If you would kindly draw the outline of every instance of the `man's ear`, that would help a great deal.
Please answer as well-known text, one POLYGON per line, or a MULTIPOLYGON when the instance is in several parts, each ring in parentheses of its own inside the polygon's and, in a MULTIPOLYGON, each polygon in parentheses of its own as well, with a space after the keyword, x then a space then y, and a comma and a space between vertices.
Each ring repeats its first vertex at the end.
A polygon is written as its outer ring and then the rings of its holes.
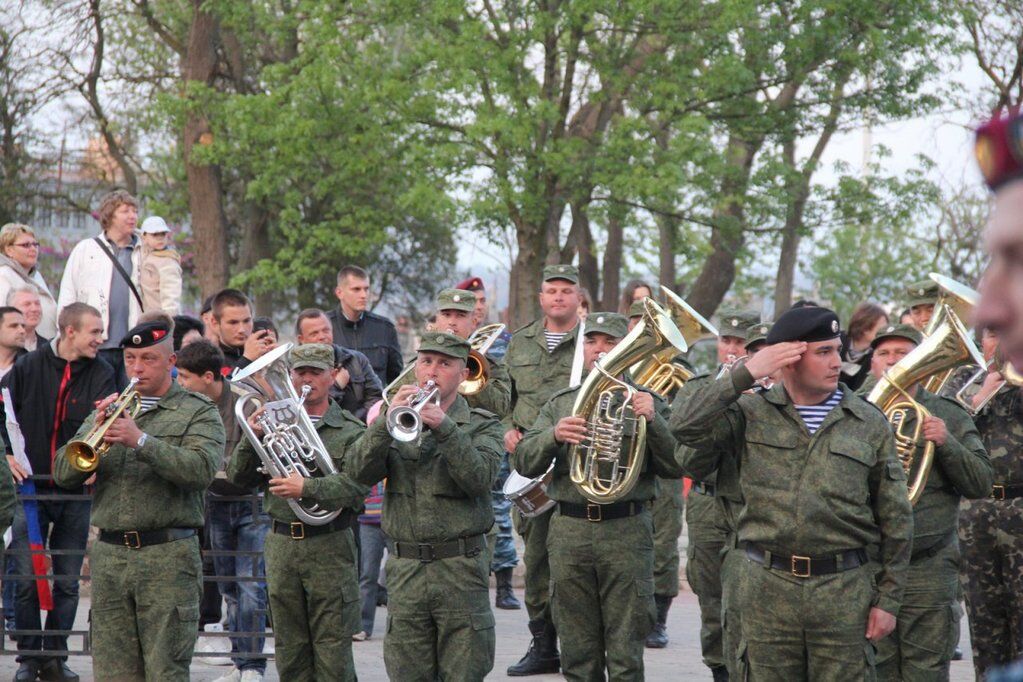
POLYGON ((212 385, 217 379, 216 375, 211 371, 207 371, 202 375, 202 379, 204 383, 208 385, 212 385))

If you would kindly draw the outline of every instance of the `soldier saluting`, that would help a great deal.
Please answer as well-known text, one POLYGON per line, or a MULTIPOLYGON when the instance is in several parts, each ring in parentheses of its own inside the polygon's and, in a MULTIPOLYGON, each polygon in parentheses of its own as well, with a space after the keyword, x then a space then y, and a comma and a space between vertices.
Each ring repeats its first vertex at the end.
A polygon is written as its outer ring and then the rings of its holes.
POLYGON ((738 667, 755 680, 864 679, 874 667, 874 643, 894 630, 910 555, 913 525, 903 468, 896 458, 892 431, 882 413, 838 383, 841 364, 838 317, 826 308, 806 307, 789 310, 780 317, 768 334, 768 346, 721 378, 700 387, 689 400, 677 402, 671 429, 684 447, 679 454, 686 471, 699 478, 725 465, 736 466, 744 502, 738 521, 738 540, 745 556, 737 575, 737 606, 742 612, 742 638, 737 647, 738 667), (783 382, 762 393, 746 394, 757 378, 777 374, 783 382), (881 567, 868 563, 867 547, 878 545, 881 567))

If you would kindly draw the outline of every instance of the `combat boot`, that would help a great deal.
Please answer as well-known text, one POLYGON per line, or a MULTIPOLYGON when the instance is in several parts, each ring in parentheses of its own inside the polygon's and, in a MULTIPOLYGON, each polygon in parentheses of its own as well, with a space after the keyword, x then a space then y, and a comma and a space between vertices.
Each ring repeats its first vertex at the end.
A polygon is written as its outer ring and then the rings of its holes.
POLYGON ((712 667, 711 669, 713 682, 729 682, 729 674, 727 668, 723 666, 719 666, 717 667, 712 667))
POLYGON ((653 629, 647 637, 645 643, 646 648, 665 648, 669 641, 667 633, 666 624, 667 615, 673 598, 669 596, 655 595, 655 600, 657 612, 657 618, 653 629))
POLYGON ((515 596, 512 587, 512 568, 508 567, 495 572, 496 584, 496 592, 495 605, 497 608, 509 610, 518 610, 522 606, 515 596))
POLYGON ((560 670, 560 660, 557 645, 557 636, 553 624, 543 619, 529 620, 529 628, 532 635, 532 640, 524 657, 516 664, 507 669, 507 676, 527 676, 541 674, 557 674, 560 670))

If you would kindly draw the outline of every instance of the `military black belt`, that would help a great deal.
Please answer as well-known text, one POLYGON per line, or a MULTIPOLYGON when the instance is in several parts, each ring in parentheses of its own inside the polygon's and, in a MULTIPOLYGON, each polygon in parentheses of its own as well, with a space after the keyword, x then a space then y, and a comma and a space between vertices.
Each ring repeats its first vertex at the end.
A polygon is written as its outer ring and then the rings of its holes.
POLYGON ((106 543, 125 546, 131 549, 138 549, 145 546, 156 545, 197 536, 198 530, 194 528, 166 528, 142 531, 132 530, 127 531, 119 530, 99 530, 98 540, 106 543))
POLYGON ((924 558, 931 558, 950 545, 957 539, 957 532, 953 531, 940 539, 936 542, 924 548, 917 550, 915 547, 911 555, 911 562, 924 558))
POLYGON ((715 496, 715 486, 716 485, 699 481, 694 481, 691 487, 691 491, 709 496, 715 496))
POLYGON ((299 521, 291 522, 284 522, 273 520, 272 526, 274 534, 285 535, 294 540, 302 540, 307 538, 341 531, 349 528, 352 514, 347 511, 334 519, 329 523, 321 525, 310 525, 299 521))
POLYGON ((578 504, 566 502, 558 502, 559 514, 569 517, 585 519, 592 522, 599 522, 624 518, 635 516, 643 512, 645 505, 641 502, 620 502, 606 505, 594 504, 578 504))
MULTIPOLYGON (((785 571, 796 577, 803 578, 832 574, 856 568, 868 562, 868 558, 865 548, 860 548, 817 557, 809 556, 789 555, 770 553, 770 567, 779 570, 785 571)), ((763 565, 767 565, 768 551, 750 542, 746 542, 741 545, 749 559, 763 565)))
POLYGON ((422 543, 393 541, 388 543, 390 552, 400 558, 414 559, 426 563, 438 560, 463 556, 470 557, 478 556, 486 546, 485 536, 482 534, 439 543, 422 543))
POLYGON ((1017 484, 1001 485, 997 484, 993 485, 991 497, 992 499, 999 500, 1014 499, 1023 496, 1023 484, 1017 484))

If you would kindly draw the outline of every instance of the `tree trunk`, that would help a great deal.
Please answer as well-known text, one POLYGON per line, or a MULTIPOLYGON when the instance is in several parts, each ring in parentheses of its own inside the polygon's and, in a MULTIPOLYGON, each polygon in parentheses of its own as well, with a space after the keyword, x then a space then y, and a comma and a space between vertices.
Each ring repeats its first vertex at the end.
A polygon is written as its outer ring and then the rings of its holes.
POLYGON ((617 310, 619 303, 624 234, 624 216, 622 212, 615 209, 613 201, 610 208, 607 230, 607 241, 604 254, 603 269, 603 289, 599 309, 607 311, 617 310))
MULTIPOLYGON (((587 210, 589 205, 588 201, 578 201, 571 204, 572 230, 574 245, 579 257, 580 286, 584 287, 591 297, 594 306, 597 305, 596 296, 599 283, 598 263, 587 210)), ((563 262, 569 262, 563 258, 563 262)))
POLYGON ((546 255, 545 250, 546 231, 543 226, 532 224, 520 223, 516 225, 517 251, 510 274, 509 289, 509 327, 513 330, 529 322, 534 319, 538 308, 537 296, 542 280, 542 269, 546 255))
MULTIPOLYGON (((201 298, 211 295, 228 285, 227 232, 222 203, 222 192, 219 166, 192 161, 195 145, 207 146, 213 143, 213 133, 209 122, 198 107, 192 107, 183 129, 183 145, 195 255, 201 298)), ((217 23, 213 15, 203 9, 203 0, 192 0, 193 13, 183 71, 185 85, 191 80, 206 85, 212 84, 217 58, 217 23)))
POLYGON ((677 270, 675 262, 676 248, 676 240, 679 227, 679 221, 676 217, 662 215, 657 218, 659 239, 659 283, 678 294, 677 270))

